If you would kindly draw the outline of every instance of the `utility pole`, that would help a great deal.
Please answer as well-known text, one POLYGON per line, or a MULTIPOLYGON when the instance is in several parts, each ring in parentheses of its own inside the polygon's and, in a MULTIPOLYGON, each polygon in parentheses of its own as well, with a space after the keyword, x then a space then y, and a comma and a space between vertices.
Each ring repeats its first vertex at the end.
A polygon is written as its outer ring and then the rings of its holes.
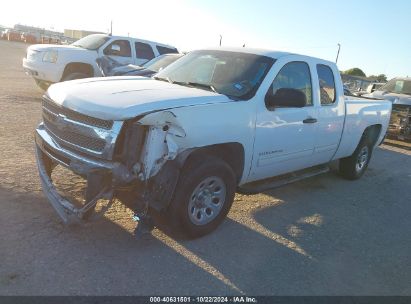
POLYGON ((338 45, 338 49, 336 59, 336 64, 338 61, 339 55, 341 47, 341 44, 340 43, 336 44, 338 45))
POLYGON ((221 48, 222 42, 222 35, 220 35, 220 41, 219 44, 221 48))

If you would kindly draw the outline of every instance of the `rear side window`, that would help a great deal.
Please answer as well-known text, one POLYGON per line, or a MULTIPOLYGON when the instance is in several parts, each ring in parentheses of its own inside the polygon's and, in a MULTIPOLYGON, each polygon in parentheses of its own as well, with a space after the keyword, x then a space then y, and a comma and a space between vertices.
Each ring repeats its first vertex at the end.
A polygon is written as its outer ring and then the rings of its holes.
POLYGON ((178 53, 178 50, 175 48, 170 48, 157 45, 156 47, 160 55, 172 53, 178 53))
POLYGON ((135 42, 136 57, 142 59, 152 60, 155 56, 152 48, 149 44, 140 42, 135 42))
POLYGON ((320 92, 320 96, 321 104, 324 105, 332 104, 336 101, 335 84, 334 75, 330 67, 323 65, 319 64, 321 65, 317 65, 317 71, 319 80, 320 92))

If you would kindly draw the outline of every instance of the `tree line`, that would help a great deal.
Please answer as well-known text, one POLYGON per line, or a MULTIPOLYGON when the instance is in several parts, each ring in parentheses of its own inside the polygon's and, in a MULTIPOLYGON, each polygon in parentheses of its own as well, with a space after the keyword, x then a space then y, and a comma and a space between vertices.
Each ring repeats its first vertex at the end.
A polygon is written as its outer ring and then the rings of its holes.
POLYGON ((354 68, 344 71, 340 72, 343 74, 354 76, 366 77, 367 78, 370 80, 378 82, 387 82, 387 78, 385 74, 374 75, 370 75, 367 77, 365 73, 359 68, 354 68))

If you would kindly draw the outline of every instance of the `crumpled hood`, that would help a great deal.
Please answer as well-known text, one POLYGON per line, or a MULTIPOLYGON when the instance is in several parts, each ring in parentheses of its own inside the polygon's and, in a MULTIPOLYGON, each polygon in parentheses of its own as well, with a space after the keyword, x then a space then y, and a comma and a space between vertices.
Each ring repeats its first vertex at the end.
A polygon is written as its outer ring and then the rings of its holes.
POLYGON ((365 95, 363 96, 368 97, 382 99, 388 100, 392 102, 394 104, 411 105, 411 96, 406 94, 401 94, 391 93, 384 91, 374 91, 373 93, 365 95))
POLYGON ((135 117, 141 114, 159 110, 198 105, 232 102, 229 98, 223 95, 201 89, 191 88, 143 77, 132 77, 119 77, 89 78, 63 82, 52 85, 48 90, 47 93, 52 100, 58 104, 83 114, 102 119, 111 120, 123 120, 135 117))

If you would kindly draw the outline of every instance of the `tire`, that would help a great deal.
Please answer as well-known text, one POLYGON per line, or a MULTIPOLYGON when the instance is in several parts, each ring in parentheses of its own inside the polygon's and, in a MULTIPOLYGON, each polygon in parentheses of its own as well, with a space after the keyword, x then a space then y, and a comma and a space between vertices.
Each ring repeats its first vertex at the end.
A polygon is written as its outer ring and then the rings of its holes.
POLYGON ((84 73, 76 72, 72 73, 71 73, 65 76, 62 80, 62 81, 66 81, 85 78, 91 77, 90 76, 84 73))
POLYGON ((360 142, 353 154, 349 157, 341 159, 339 163, 339 171, 341 175, 345 178, 349 180, 357 180, 363 175, 367 168, 369 164, 372 154, 372 146, 369 142, 366 137, 363 137, 360 142))
POLYGON ((43 81, 35 79, 36 84, 41 90, 46 91, 47 91, 47 90, 49 87, 51 85, 43 81))
POLYGON ((230 209, 234 199, 236 184, 236 177, 231 167, 219 158, 201 155, 190 158, 182 171, 172 200, 168 209, 167 216, 169 217, 172 231, 194 239, 205 235, 217 228, 219 224, 223 221, 230 209))

